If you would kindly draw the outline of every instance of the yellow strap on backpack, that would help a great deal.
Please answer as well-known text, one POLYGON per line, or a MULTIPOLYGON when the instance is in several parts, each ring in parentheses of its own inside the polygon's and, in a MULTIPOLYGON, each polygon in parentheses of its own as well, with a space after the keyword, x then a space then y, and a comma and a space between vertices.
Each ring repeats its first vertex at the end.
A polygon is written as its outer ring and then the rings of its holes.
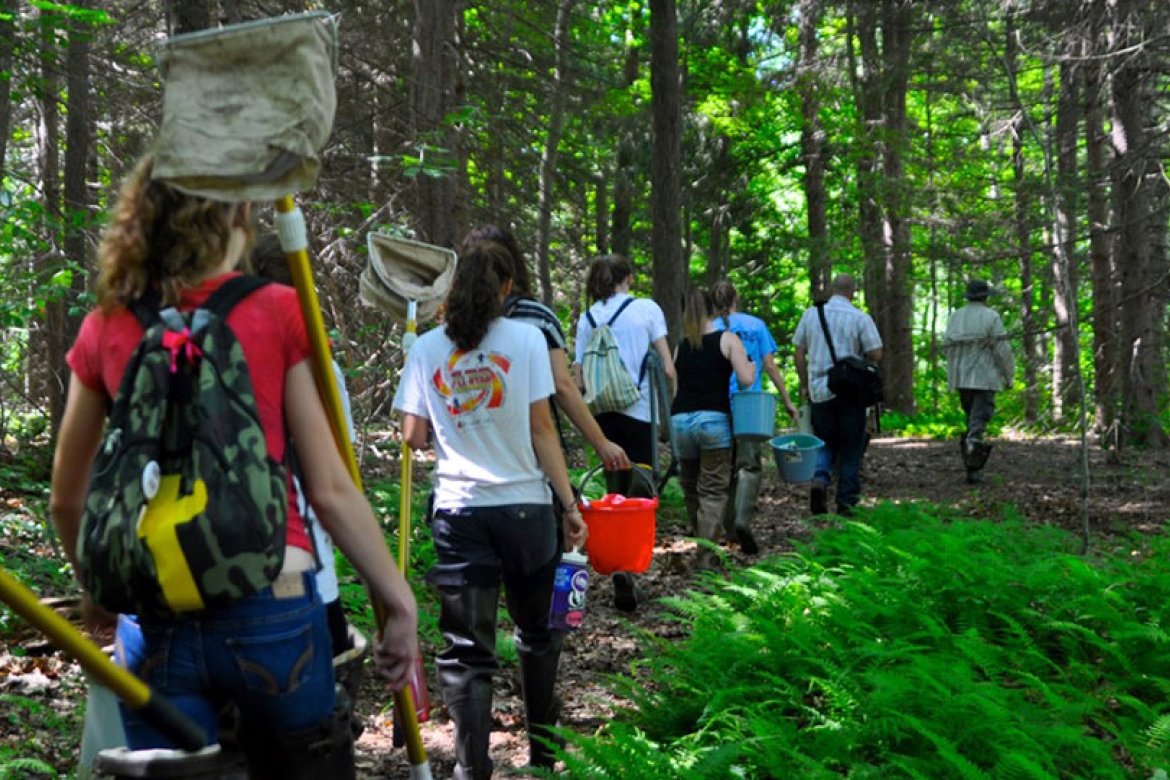
POLYGON ((196 480, 189 495, 180 495, 181 474, 161 476, 157 491, 144 508, 138 524, 138 537, 145 540, 157 567, 157 579, 169 606, 176 612, 204 609, 204 603, 178 539, 177 527, 189 522, 203 513, 209 500, 204 480, 196 480))

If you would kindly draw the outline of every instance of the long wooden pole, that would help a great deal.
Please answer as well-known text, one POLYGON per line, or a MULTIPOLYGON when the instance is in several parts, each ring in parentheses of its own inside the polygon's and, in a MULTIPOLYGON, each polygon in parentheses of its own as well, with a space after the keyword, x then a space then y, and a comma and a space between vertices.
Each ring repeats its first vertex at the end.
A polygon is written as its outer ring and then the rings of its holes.
MULTIPOLYGON (((314 283, 307 250, 307 239, 303 216, 290 195, 276 201, 276 228, 291 271, 311 347, 313 371, 338 448, 358 489, 363 487, 352 443, 347 435, 343 407, 332 369, 332 356, 314 283)), ((404 731, 412 775, 415 780, 427 780, 431 777, 425 748, 422 742, 411 688, 407 686, 394 695, 399 721, 404 731)), ((386 620, 385 607, 370 593, 379 632, 384 627, 386 620)), ((399 565, 405 573, 407 562, 402 553, 404 541, 399 537, 399 565)), ((409 511, 406 522, 409 530, 409 511)))

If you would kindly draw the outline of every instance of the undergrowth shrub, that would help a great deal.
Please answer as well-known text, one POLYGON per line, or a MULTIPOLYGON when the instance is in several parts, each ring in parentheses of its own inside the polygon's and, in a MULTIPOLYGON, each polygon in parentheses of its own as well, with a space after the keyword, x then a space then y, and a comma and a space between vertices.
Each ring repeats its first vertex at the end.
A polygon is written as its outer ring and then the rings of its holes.
POLYGON ((1151 777, 1170 764, 1170 645, 1162 619, 1170 599, 1170 544, 1158 538, 1147 555, 1087 559, 1076 556, 1077 539, 1057 529, 956 518, 932 507, 883 505, 855 521, 821 532, 796 552, 706 582, 706 591, 666 600, 673 615, 690 629, 688 639, 675 643, 643 634, 644 660, 613 684, 634 706, 595 736, 567 735, 577 748, 565 757, 572 776, 586 778, 986 778, 1151 777))

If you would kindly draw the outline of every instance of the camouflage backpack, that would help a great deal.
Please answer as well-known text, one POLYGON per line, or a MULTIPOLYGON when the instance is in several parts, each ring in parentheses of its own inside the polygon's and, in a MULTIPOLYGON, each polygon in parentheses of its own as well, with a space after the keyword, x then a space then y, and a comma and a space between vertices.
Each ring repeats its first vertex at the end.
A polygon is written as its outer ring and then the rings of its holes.
POLYGON ((124 372, 95 464, 81 524, 78 546, 83 581, 95 602, 114 612, 165 615, 220 606, 242 599, 271 583, 282 567, 287 523, 286 467, 269 456, 242 347, 225 321, 229 312, 241 299, 268 282, 240 275, 223 284, 204 304, 188 314, 171 307, 160 312, 142 302, 133 308, 145 331, 124 372))

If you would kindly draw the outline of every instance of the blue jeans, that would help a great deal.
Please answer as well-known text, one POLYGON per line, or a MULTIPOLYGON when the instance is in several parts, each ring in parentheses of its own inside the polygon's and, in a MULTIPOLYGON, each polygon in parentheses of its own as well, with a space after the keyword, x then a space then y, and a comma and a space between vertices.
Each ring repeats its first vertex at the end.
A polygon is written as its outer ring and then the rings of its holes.
POLYGON ((732 444, 730 417, 727 413, 714 411, 696 411, 672 414, 671 419, 678 459, 683 460, 693 460, 699 458, 701 450, 730 449, 732 444))
MULTIPOLYGON (((239 707, 243 734, 277 735, 294 733, 327 722, 334 708, 334 684, 330 638, 324 608, 317 595, 313 571, 302 573, 303 594, 277 598, 269 587, 235 604, 189 616, 143 619, 120 615, 117 632, 117 663, 134 673, 204 729, 210 742, 218 741, 218 714, 226 702, 239 707)), ((175 747, 173 743, 142 719, 135 711, 121 707, 129 748, 175 747)))
POLYGON ((831 483, 834 466, 838 472, 838 482, 836 496, 838 511, 848 510, 857 505, 860 499, 860 469, 866 446, 866 408, 835 398, 827 401, 812 404, 812 422, 815 435, 824 441, 824 446, 818 453, 814 482, 826 486, 831 483))

